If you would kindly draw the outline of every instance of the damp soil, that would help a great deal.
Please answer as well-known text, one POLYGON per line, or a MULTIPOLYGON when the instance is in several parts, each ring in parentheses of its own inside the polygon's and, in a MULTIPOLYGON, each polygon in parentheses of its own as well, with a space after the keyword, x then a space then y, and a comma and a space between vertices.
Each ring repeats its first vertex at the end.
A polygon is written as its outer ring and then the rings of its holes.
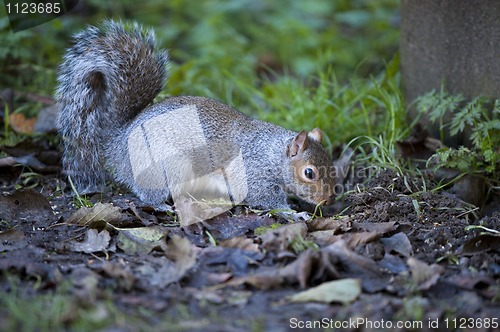
MULTIPOLYGON (((75 216, 77 208, 69 186, 58 174, 45 174, 36 179, 32 189, 14 190, 21 171, 4 168, 2 172, 2 194, 0 198, 0 292, 3 300, 15 296, 28 302, 63 294, 69 310, 54 326, 58 329, 72 330, 82 317, 72 313, 78 308, 102 308, 101 327, 108 331, 166 330, 209 331, 286 331, 301 328, 353 330, 451 330, 455 329, 500 330, 500 204, 491 197, 487 214, 444 191, 419 191, 415 184, 422 180, 399 176, 389 171, 379 172, 364 187, 345 196, 336 206, 309 220, 290 221, 269 213, 238 207, 213 219, 182 227, 176 223, 174 215, 155 211, 126 192, 112 187, 108 193, 90 197, 90 202, 101 203, 99 212, 90 208, 75 216), (315 293, 308 300, 295 302, 294 296, 330 282, 355 279, 356 288, 331 290, 345 294, 332 300, 315 293), (124 316, 116 320, 117 312, 124 316)), ((13 329, 22 325, 5 302, 0 307, 0 324, 13 329)), ((295 205, 299 211, 307 208, 295 205)))

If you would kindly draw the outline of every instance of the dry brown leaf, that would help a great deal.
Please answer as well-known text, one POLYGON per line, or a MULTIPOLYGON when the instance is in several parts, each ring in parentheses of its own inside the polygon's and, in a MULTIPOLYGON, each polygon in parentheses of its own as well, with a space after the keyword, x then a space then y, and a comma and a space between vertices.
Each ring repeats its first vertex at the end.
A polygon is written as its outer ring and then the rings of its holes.
POLYGON ((208 273, 207 276, 207 282, 209 285, 213 285, 220 284, 229 280, 233 275, 232 273, 208 273))
POLYGON ((28 134, 32 134, 35 126, 36 118, 33 118, 27 119, 24 114, 20 113, 13 113, 9 115, 9 122, 11 126, 17 133, 28 134))
POLYGON ((386 288, 390 280, 391 276, 382 270, 375 261, 370 258, 360 255, 352 251, 343 240, 341 240, 320 250, 321 255, 325 256, 321 258, 326 262, 331 261, 332 265, 339 266, 337 271, 341 271, 341 277, 348 277, 361 278, 363 289, 367 292, 371 293, 379 291, 386 288))
POLYGON ((322 231, 316 231, 308 233, 306 239, 312 241, 318 245, 318 246, 323 247, 331 244, 334 243, 342 238, 342 235, 334 235, 334 231, 330 230, 324 230, 322 231))
POLYGON ((346 232, 352 228, 351 217, 345 216, 339 219, 335 218, 316 218, 308 222, 307 224, 309 232, 318 231, 324 231, 326 230, 333 231, 334 234, 337 234, 341 232, 346 232))
POLYGON ((383 222, 379 223, 363 222, 364 223, 354 222, 352 225, 353 228, 358 230, 362 230, 368 232, 376 232, 382 235, 386 233, 392 232, 396 230, 398 228, 398 224, 395 220, 390 222, 383 222))
POLYGON ((151 287, 163 289, 172 283, 177 282, 184 277, 188 270, 186 266, 180 266, 163 256, 157 257, 150 255, 145 255, 141 266, 135 268, 136 277, 139 283, 143 283, 151 287))
POLYGON ((128 216, 121 212, 121 208, 114 206, 109 203, 96 203, 92 208, 82 207, 75 212, 67 221, 68 224, 74 224, 91 228, 103 229, 109 224, 116 224, 128 218, 128 216))
POLYGON ((102 269, 105 274, 113 278, 117 281, 120 286, 126 290, 131 290, 136 281, 135 277, 130 268, 122 259, 118 262, 103 261, 102 269))
POLYGON ((283 268, 279 270, 279 275, 283 277, 287 283, 291 285, 298 282, 301 288, 305 288, 309 283, 310 278, 312 273, 313 266, 317 261, 318 255, 313 250, 309 249, 299 254, 301 255, 294 261, 283 268))
POLYGON ((335 302, 345 304, 353 302, 361 293, 361 284, 359 279, 346 278, 348 279, 335 280, 323 283, 318 286, 311 288, 293 295, 290 299, 291 302, 315 302, 330 303, 335 302))
POLYGON ((416 283, 419 290, 426 290, 435 284, 436 284, 440 276, 444 271, 443 267, 439 265, 435 264, 429 265, 413 257, 410 257, 407 262, 410 270, 413 281, 416 283))
POLYGON ((287 224, 277 229, 269 230, 260 237, 262 240, 262 246, 268 250, 273 252, 278 251, 288 250, 291 242, 299 238, 305 238, 307 231, 307 226, 305 222, 301 222, 299 223, 287 224))
POLYGON ((350 248, 355 248, 356 246, 372 242, 379 239, 382 235, 381 233, 375 232, 357 232, 355 233, 349 233, 342 235, 342 238, 347 244, 350 248))
POLYGON ((412 246, 408 238, 405 233, 400 232, 388 238, 382 238, 381 241, 384 245, 385 251, 387 253, 396 253, 405 257, 410 257, 413 251, 412 246))
POLYGON ((0 252, 4 253, 7 251, 19 249, 28 246, 28 239, 25 234, 21 231, 14 229, 10 229, 5 231, 0 232, 0 252))
POLYGON ((198 201, 192 198, 184 197, 175 199, 175 209, 179 217, 180 225, 184 227, 195 223, 210 219, 223 213, 227 211, 227 201, 225 207, 218 206, 216 203, 209 203, 201 201, 198 201))
POLYGON ((104 252, 108 249, 111 237, 108 231, 106 230, 99 232, 95 229, 88 229, 85 235, 85 238, 83 242, 75 242, 77 241, 71 243, 71 247, 73 251, 89 253, 98 252, 104 252))
POLYGON ((149 254, 155 247, 160 247, 162 243, 161 241, 164 236, 164 230, 159 227, 149 226, 151 227, 125 228, 116 228, 119 232, 117 239, 117 246, 129 255, 140 253, 149 254))
POLYGON ((30 220, 34 224, 31 224, 33 228, 46 228, 55 218, 54 212, 46 196, 40 193, 27 189, 14 191, 12 194, 0 194, 0 220, 5 220, 10 222, 30 220))
POLYGON ((300 253, 297 259, 279 270, 279 274, 284 278, 287 284, 292 285, 298 282, 301 288, 306 288, 308 285, 327 280, 337 279, 341 278, 341 273, 338 271, 336 265, 340 263, 336 258, 325 252, 309 249, 300 253))
POLYGON ((461 254, 468 255, 477 254, 483 252, 497 250, 495 251, 500 251, 500 236, 493 234, 481 234, 468 240, 464 245, 461 254))
POLYGON ((215 289, 226 287, 234 287, 244 285, 249 285, 261 290, 266 290, 276 288, 282 284, 285 278, 277 274, 263 273, 259 274, 250 275, 239 277, 234 278, 222 284, 212 287, 215 289))
POLYGON ((188 239, 177 236, 172 237, 166 244, 167 245, 162 246, 166 257, 173 261, 179 271, 179 274, 184 275, 196 262, 196 253, 191 243, 188 239))
POLYGON ((256 242, 255 244, 253 239, 245 237, 246 236, 238 236, 240 237, 236 237, 232 238, 219 242, 219 246, 230 248, 234 248, 241 249, 247 251, 248 251, 260 252, 259 246, 256 242))

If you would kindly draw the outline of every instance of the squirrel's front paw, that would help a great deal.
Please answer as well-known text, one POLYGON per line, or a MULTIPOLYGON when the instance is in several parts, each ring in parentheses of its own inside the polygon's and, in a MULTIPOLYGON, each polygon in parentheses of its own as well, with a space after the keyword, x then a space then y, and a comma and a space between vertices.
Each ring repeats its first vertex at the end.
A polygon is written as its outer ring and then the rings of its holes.
POLYGON ((165 203, 160 203, 162 204, 156 204, 152 207, 157 211, 162 212, 174 213, 175 212, 173 208, 169 205, 165 203))

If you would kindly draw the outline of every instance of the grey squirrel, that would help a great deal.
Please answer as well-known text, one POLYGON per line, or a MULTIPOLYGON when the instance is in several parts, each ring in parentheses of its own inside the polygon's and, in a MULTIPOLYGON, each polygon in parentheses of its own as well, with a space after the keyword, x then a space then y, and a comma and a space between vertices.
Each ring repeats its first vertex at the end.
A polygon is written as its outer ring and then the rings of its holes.
POLYGON ((272 124, 253 119, 218 101, 209 98, 188 96, 172 97, 158 103, 148 106, 164 87, 168 62, 167 52, 156 49, 154 33, 144 29, 137 24, 127 25, 120 22, 105 21, 101 28, 90 26, 75 36, 73 45, 68 49, 59 68, 56 98, 60 108, 57 123, 63 146, 63 168, 72 180, 79 192, 98 192, 103 190, 108 172, 117 181, 129 187, 142 201, 160 209, 165 209, 167 199, 172 198, 180 204, 183 198, 202 200, 210 198, 224 198, 233 204, 243 202, 253 207, 269 209, 288 209, 287 193, 291 193, 308 202, 316 204, 329 203, 333 197, 335 169, 325 149, 321 144, 322 134, 320 130, 294 132, 272 124))

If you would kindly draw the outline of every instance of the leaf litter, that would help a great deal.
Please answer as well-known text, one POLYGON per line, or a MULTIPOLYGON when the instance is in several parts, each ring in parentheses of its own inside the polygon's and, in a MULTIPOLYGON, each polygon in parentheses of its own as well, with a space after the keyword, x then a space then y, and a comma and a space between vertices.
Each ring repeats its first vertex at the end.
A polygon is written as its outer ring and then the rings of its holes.
POLYGON ((0 195, 0 248, 3 253, 0 259, 0 270, 23 277, 36 275, 40 283, 40 292, 59 287, 69 281, 74 296, 81 302, 97 305, 104 296, 130 311, 139 305, 175 319, 177 307, 182 302, 193 312, 205 313, 204 303, 209 302, 224 317, 218 322, 209 321, 201 326, 224 330, 238 327, 235 318, 250 319, 250 314, 261 318, 264 326, 275 326, 280 319, 286 327, 291 316, 303 319, 319 319, 323 317, 371 317, 389 319, 396 317, 410 317, 411 308, 419 307, 424 319, 461 313, 473 317, 496 317, 500 311, 498 301, 500 269, 498 234, 484 229, 500 230, 500 213, 496 212, 479 220, 466 213, 467 207, 458 200, 446 194, 424 193, 419 197, 418 212, 404 180, 389 173, 383 173, 365 190, 347 196, 349 207, 343 214, 292 222, 277 217, 239 208, 211 219, 186 226, 177 225, 174 217, 163 212, 154 212, 131 196, 98 198, 111 203, 97 203, 91 208, 71 208, 71 197, 54 195, 49 201, 46 195, 29 190, 0 195), (482 227, 465 229, 472 224, 482 227), (373 309, 383 303, 383 309, 373 309))

